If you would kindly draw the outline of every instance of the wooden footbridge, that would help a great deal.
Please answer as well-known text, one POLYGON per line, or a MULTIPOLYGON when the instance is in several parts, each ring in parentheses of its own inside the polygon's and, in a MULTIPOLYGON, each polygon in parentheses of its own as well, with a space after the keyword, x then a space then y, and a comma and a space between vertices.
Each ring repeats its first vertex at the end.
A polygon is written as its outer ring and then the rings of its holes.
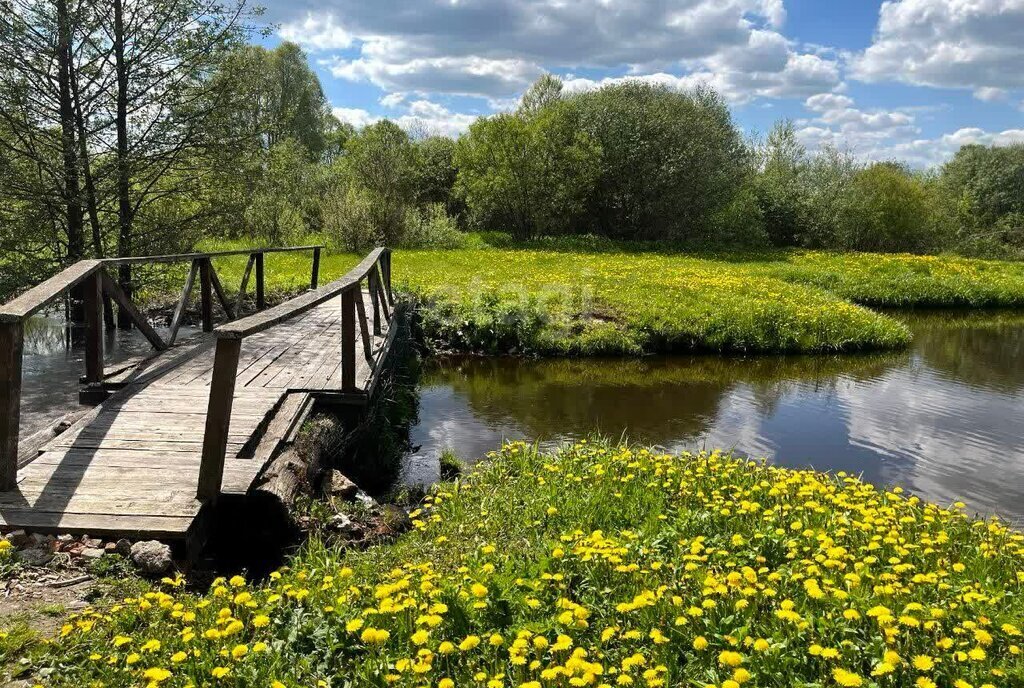
POLYGON ((0 308, 0 527, 97 535, 192 539, 219 496, 246 494, 282 445, 290 439, 316 399, 365 404, 374 391, 395 336, 390 250, 379 247, 342 278, 317 287, 321 247, 311 246, 181 255, 81 261, 0 308), (19 442, 19 427, 24 325, 26 319, 73 290, 85 309, 85 385, 102 403, 19 442), (192 263, 165 341, 107 271, 123 262, 137 265, 176 262, 192 263), (264 265, 267 256, 286 251, 309 251, 312 255, 310 290, 275 307, 265 308, 264 265), (120 365, 104 367, 103 326, 104 294, 126 313, 155 349, 152 354, 120 365), (211 259, 248 253, 248 261, 236 299, 228 301, 211 259), (175 342, 198 277, 203 332, 182 342, 175 342), (254 269, 256 312, 241 318, 246 290, 254 269), (215 327, 216 310, 221 311, 227 322, 215 327))

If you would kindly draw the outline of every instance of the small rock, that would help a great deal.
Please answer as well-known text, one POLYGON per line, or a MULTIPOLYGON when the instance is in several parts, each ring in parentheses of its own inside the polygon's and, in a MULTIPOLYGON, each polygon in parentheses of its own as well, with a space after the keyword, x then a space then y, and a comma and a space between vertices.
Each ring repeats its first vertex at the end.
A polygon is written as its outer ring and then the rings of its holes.
POLYGON ((359 491, 359 487, 338 470, 331 470, 324 480, 322 489, 325 496, 332 496, 341 498, 345 500, 350 501, 354 499, 359 491))
POLYGON ((54 556, 53 552, 48 548, 40 547, 36 546, 23 549, 15 553, 15 557, 19 562, 29 566, 45 566, 54 556))
POLYGON ((337 532, 352 539, 361 539, 364 534, 364 527, 353 521, 346 514, 336 514, 331 519, 329 523, 330 527, 337 532))
POLYGON ((122 538, 115 543, 115 553, 123 557, 128 558, 131 556, 131 550, 132 546, 129 540, 122 538))
POLYGON ((92 560, 98 559, 104 556, 105 550, 98 547, 86 547, 81 550, 80 555, 83 559, 92 560))
POLYGON ((109 554, 113 554, 117 553, 117 543, 113 542, 107 542, 104 546, 105 553, 109 554))
POLYGON ((57 536, 57 541, 63 544, 69 543, 74 541, 74 537, 69 534, 61 534, 57 536))
POLYGON ((29 541, 29 535, 23 530, 18 529, 7 534, 6 539, 10 542, 13 547, 18 548, 24 547, 29 541))
POLYGON ((150 574, 158 574, 166 572, 171 567, 171 550, 169 546, 154 540, 133 543, 130 549, 130 557, 133 563, 144 572, 150 574))
POLYGON ((88 548, 98 548, 102 547, 103 543, 101 539, 97 538, 91 538, 85 535, 82 539, 82 543, 88 548))

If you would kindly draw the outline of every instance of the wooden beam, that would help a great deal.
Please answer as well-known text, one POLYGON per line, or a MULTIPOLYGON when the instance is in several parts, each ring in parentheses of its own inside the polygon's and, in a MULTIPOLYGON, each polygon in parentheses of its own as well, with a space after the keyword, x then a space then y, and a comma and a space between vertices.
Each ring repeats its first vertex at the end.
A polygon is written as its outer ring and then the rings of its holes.
POLYGON ((361 286, 355 290, 355 302, 358 318, 363 348, 365 357, 371 368, 373 368, 373 354, 366 314, 365 306, 361 286))
POLYGON ((125 264, 146 264, 184 262, 208 258, 250 254, 258 254, 308 251, 323 247, 323 245, 306 245, 304 246, 274 247, 229 250, 210 252, 197 252, 193 253, 113 258, 104 259, 98 262, 112 265, 125 264))
POLYGON ((356 373, 355 344, 355 306, 358 289, 350 288, 341 293, 341 355, 342 391, 354 391, 358 389, 355 381, 356 373))
POLYGON ((368 273, 368 291, 371 299, 373 314, 373 332, 374 336, 379 336, 383 333, 380 324, 380 308, 378 288, 379 286, 379 271, 376 264, 373 269, 368 273))
POLYGON ((199 260, 201 299, 201 308, 202 330, 205 332, 212 332, 214 327, 212 303, 212 267, 209 258, 199 260))
POLYGON ((7 303, 0 306, 0 322, 16 322, 28 317, 41 310, 49 303, 99 270, 104 262, 100 260, 84 260, 78 262, 7 303))
POLYGON ((313 249, 312 266, 311 274, 310 289, 314 290, 318 287, 321 250, 320 246, 313 249))
POLYGON ((210 277, 214 291, 228 319, 233 320, 235 316, 232 307, 227 298, 217 273, 211 261, 208 261, 209 265, 210 277))
POLYGON ((168 340, 168 346, 173 346, 187 310, 188 303, 198 270, 198 263, 193 261, 180 298, 173 315, 168 340))
POLYGON ((240 317, 242 312, 243 300, 255 260, 255 255, 251 254, 248 259, 236 298, 234 310, 235 317, 240 317))
POLYGON ((256 307, 258 311, 264 310, 266 306, 265 295, 265 273, 264 254, 260 253, 256 255, 255 265, 256 269, 256 307))
POLYGON ((23 335, 23 324, 19 322, 5 323, 0 321, 0 491, 12 490, 16 485, 17 473, 22 373, 23 335))
POLYGON ((205 427, 197 493, 197 498, 201 500, 214 501, 220 496, 230 427, 230 423, 236 378, 242 340, 219 339, 217 343, 205 427))
POLYGON ((102 382, 104 371, 103 313, 103 308, 101 270, 91 274, 82 284, 82 292, 85 321, 85 365, 86 369, 85 378, 87 385, 102 382))
POLYGON ((105 294, 116 301, 119 307, 126 312, 137 327, 156 350, 163 350, 168 347, 146 318, 126 295, 117 283, 104 269, 101 273, 102 279, 102 287, 105 294))

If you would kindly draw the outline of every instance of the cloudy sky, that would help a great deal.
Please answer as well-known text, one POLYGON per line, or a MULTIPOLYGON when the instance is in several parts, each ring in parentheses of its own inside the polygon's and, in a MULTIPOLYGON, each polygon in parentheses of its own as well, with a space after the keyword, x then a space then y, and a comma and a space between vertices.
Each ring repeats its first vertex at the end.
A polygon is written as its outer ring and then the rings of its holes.
POLYGON ((305 47, 338 116, 359 126, 383 116, 456 136, 477 116, 510 108, 535 77, 548 71, 561 77, 569 90, 586 89, 621 78, 638 78, 685 87, 702 82, 713 85, 731 102, 738 124, 749 133, 764 132, 780 117, 792 118, 810 149, 828 142, 849 146, 864 159, 901 158, 921 167, 943 161, 963 143, 1024 141, 1024 0, 900 0, 879 3, 868 0, 264 0, 266 20, 276 27, 268 45, 287 38, 305 47))

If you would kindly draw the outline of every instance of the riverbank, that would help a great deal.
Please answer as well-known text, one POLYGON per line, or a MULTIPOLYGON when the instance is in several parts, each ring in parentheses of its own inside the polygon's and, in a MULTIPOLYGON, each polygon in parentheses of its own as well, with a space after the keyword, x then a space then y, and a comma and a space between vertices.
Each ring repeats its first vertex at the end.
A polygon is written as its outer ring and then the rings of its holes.
POLYGON ((981 523, 893 490, 884 492, 848 476, 783 469, 712 453, 674 457, 639 448, 582 441, 556 454, 537 453, 523 443, 507 445, 458 483, 440 486, 413 515, 415 530, 386 545, 342 553, 313 543, 264 584, 222 579, 203 595, 184 594, 171 579, 124 603, 71 618, 55 643, 32 651, 34 669, 53 668, 43 685, 207 685, 335 685, 340 676, 353 685, 437 686, 642 685, 844 685, 999 685, 1024 678, 1020 649, 1024 536, 995 522, 981 523))
MULTIPOLYGON (((573 240, 515 244, 502 237, 473 237, 473 248, 446 250, 402 249, 394 254, 395 285, 418 300, 423 333, 434 350, 499 354, 584 355, 694 351, 751 352, 827 352, 904 348, 911 335, 898 321, 869 307, 1024 307, 1024 264, 953 257, 789 251, 734 252, 684 251, 668 246, 573 240)), ((268 283, 276 290, 298 289, 308 280, 308 259, 283 255, 268 266, 268 283)), ((320 264, 324 281, 339 276, 358 261, 358 255, 328 251, 320 264)), ((245 259, 222 259, 225 284, 239 282, 245 259)), ((204 248, 238 248, 233 242, 204 248)))

